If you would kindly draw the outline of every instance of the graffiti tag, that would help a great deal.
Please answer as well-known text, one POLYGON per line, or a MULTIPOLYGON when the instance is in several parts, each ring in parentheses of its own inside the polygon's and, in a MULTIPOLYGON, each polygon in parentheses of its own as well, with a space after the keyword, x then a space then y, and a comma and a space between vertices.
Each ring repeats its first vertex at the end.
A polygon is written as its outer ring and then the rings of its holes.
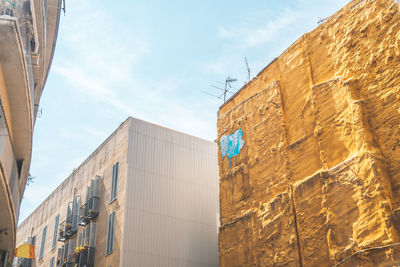
POLYGON ((227 136, 223 135, 220 140, 220 148, 222 156, 223 157, 226 155, 229 159, 234 156, 239 154, 242 147, 243 147, 244 143, 243 137, 243 133, 241 129, 238 129, 237 131, 232 134, 227 136))

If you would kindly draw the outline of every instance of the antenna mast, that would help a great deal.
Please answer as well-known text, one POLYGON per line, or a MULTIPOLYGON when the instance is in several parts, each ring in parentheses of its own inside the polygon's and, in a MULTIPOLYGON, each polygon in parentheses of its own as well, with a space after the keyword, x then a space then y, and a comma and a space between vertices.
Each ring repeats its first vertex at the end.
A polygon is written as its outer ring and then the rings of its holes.
POLYGON ((236 82, 238 80, 234 78, 232 78, 229 76, 228 76, 225 81, 224 98, 224 104, 226 101, 226 95, 228 92, 232 94, 233 96, 233 93, 228 90, 232 88, 233 88, 231 84, 232 82, 236 82))
POLYGON ((230 90, 233 89, 237 89, 233 87, 231 83, 235 82, 238 80, 234 78, 232 78, 229 76, 225 79, 225 83, 220 82, 216 81, 219 83, 223 84, 225 86, 222 88, 214 85, 210 85, 210 86, 222 91, 224 92, 219 96, 217 96, 213 94, 207 93, 209 92, 203 91, 203 93, 204 93, 217 98, 220 99, 223 97, 225 104, 227 97, 227 93, 233 94, 235 93, 230 90))

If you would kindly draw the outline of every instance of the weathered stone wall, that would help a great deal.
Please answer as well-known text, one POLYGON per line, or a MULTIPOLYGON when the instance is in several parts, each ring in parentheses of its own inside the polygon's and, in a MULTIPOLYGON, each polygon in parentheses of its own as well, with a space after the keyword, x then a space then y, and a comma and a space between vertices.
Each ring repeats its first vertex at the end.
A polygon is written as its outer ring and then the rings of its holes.
POLYGON ((397 211, 400 207, 400 18, 398 3, 392 0, 353 1, 313 31, 304 35, 238 93, 220 108, 218 119, 218 140, 223 139, 241 129, 244 145, 235 148, 240 150, 239 154, 222 157, 221 150, 227 150, 224 144, 219 153, 221 226, 219 236, 220 266, 354 266, 389 266, 384 264, 400 263, 400 246, 394 243, 400 242, 400 215, 397 211))

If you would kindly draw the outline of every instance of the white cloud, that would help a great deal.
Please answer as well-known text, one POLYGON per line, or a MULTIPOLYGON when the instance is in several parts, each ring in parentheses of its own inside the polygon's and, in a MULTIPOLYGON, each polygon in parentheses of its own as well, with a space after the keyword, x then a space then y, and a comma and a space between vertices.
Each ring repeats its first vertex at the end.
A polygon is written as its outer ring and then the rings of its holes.
POLYGON ((78 65, 68 62, 60 66, 58 64, 52 68, 52 71, 57 74, 62 76, 63 78, 71 83, 71 85, 78 87, 79 86, 83 92, 91 95, 95 97, 99 97, 104 98, 109 97, 113 97, 114 93, 110 90, 104 87, 104 81, 100 81, 92 78, 91 75, 86 72, 85 69, 78 65))
POLYGON ((218 27, 218 36, 223 39, 234 39, 235 43, 243 48, 249 48, 258 46, 263 45, 269 42, 283 29, 289 25, 297 21, 300 17, 301 13, 290 9, 288 9, 281 13, 277 15, 275 19, 270 20, 263 25, 259 26, 255 26, 247 22, 244 24, 227 28, 223 26, 218 27))
POLYGON ((234 36, 236 34, 232 31, 230 31, 225 28, 226 27, 221 26, 219 27, 218 28, 218 34, 219 38, 229 38, 234 36))

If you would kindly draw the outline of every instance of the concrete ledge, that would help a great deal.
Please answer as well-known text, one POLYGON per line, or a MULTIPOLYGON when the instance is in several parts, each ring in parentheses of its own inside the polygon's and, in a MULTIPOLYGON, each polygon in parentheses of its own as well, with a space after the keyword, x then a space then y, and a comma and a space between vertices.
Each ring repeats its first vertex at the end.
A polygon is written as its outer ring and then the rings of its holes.
POLYGON ((4 79, 5 87, 0 89, 2 104, 6 114, 6 119, 10 134, 16 159, 24 162, 20 172, 24 184, 27 174, 31 152, 33 128, 33 120, 32 107, 27 66, 24 49, 16 18, 8 16, 0 16, 0 48, 0 63, 4 79))

